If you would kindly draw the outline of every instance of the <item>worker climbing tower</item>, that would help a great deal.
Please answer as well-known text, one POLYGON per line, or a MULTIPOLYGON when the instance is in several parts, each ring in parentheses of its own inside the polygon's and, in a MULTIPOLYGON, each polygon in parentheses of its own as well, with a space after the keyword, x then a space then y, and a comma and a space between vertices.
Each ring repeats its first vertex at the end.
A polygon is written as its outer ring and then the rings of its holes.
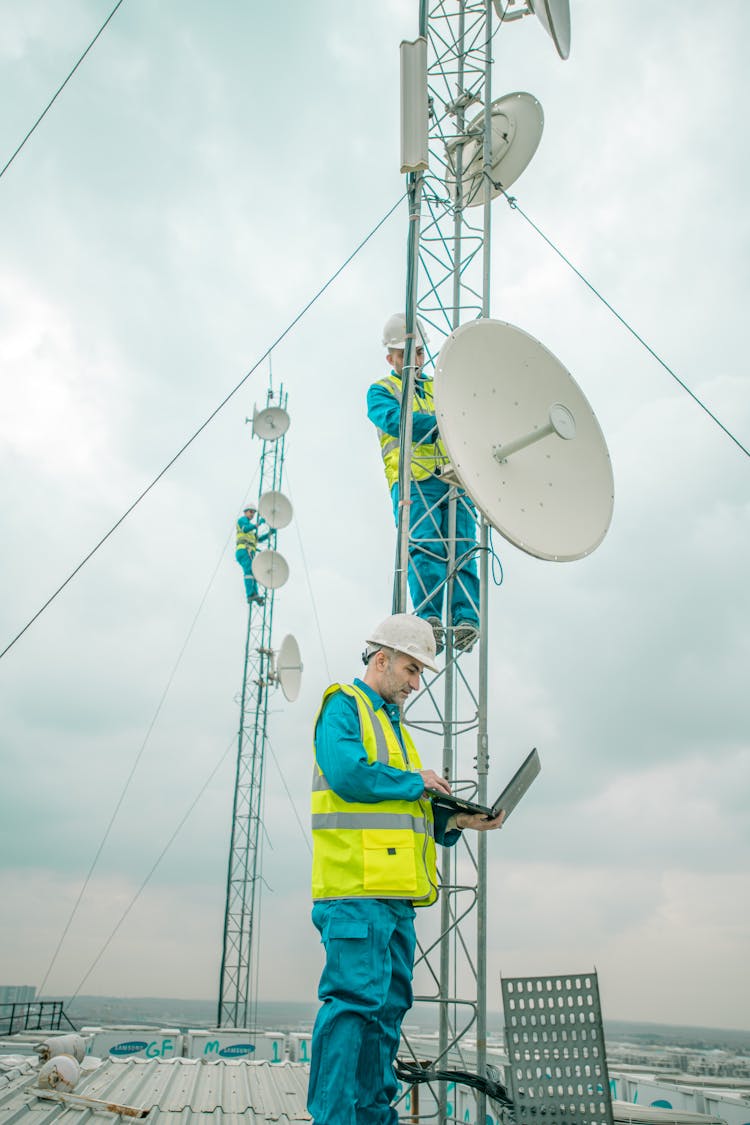
POLYGON ((260 591, 258 599, 249 600, 241 693, 233 812, 228 869, 217 1023, 218 1027, 246 1027, 255 1022, 254 1011, 257 1000, 257 969, 262 867, 263 783, 266 748, 269 692, 279 685, 289 701, 296 699, 300 686, 301 666, 298 645, 292 636, 285 637, 277 653, 273 647, 273 617, 276 590, 288 580, 289 568, 283 555, 277 549, 277 534, 292 521, 292 506, 282 491, 285 437, 289 424, 283 387, 275 394, 270 387, 264 409, 255 412, 251 420, 253 438, 260 441, 258 525, 268 537, 253 558, 252 570, 260 591))
MULTIPOLYGON (((493 528, 524 551, 549 560, 576 559, 594 549, 606 532, 612 514, 612 478, 606 446, 590 407, 568 373, 543 346, 519 328, 490 318, 492 200, 505 194, 531 161, 543 133, 543 110, 532 94, 515 92, 492 99, 493 51, 499 36, 513 35, 513 21, 536 14, 563 59, 570 53, 569 0, 419 0, 419 38, 401 44, 401 172, 406 174, 409 205, 405 310, 406 328, 400 437, 399 496, 412 498, 400 507, 392 610, 407 611, 407 562, 425 548, 425 530, 417 528, 413 510, 416 496, 420 522, 429 524, 429 550, 447 560, 442 598, 444 607, 445 666, 405 709, 409 725, 442 741, 442 768, 455 793, 487 807, 489 757, 488 684, 490 572, 497 563, 490 534, 493 528), (410 481, 416 348, 426 336, 434 374, 435 413, 444 450, 436 475, 444 486, 436 502, 418 481, 410 481), (463 644, 450 610, 458 594, 464 602, 473 587, 465 575, 473 564, 479 571, 476 611, 480 632, 473 650, 463 644), (460 529, 477 519, 477 538, 469 540, 460 529)), ((487 981, 487 835, 467 833, 462 847, 443 850, 439 934, 421 940, 415 965, 415 1001, 437 1004, 439 1033, 431 1063, 437 1071, 463 1051, 467 1033, 477 1048, 468 1066, 486 1075, 487 995, 499 1006, 500 981, 487 981)), ((413 1120, 436 1116, 441 1125, 453 1117, 444 1082, 435 1082, 413 1120)), ((529 748, 503 746, 497 781, 505 781, 529 748)), ((486 1095, 478 1092, 475 1121, 486 1120, 486 1095)), ((407 1050, 426 1067, 424 1042, 416 1049, 406 1040, 407 1050)))

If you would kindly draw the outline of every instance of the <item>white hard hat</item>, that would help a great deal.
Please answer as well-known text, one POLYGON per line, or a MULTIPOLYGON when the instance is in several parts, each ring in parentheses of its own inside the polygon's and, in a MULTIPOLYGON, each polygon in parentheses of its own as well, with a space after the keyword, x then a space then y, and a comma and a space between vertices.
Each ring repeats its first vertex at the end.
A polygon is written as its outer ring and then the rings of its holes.
MULTIPOLYGON (((388 318, 383 330, 383 345, 388 348, 405 349, 406 343, 406 316, 401 313, 396 313, 388 318)), ((416 341, 417 347, 423 347, 430 341, 423 324, 417 317, 416 324, 416 341)))
POLYGON ((389 648, 414 658, 432 671, 437 673, 436 656, 436 644, 432 626, 425 620, 410 614, 401 613, 388 617, 375 628, 366 640, 365 660, 382 648, 389 648))

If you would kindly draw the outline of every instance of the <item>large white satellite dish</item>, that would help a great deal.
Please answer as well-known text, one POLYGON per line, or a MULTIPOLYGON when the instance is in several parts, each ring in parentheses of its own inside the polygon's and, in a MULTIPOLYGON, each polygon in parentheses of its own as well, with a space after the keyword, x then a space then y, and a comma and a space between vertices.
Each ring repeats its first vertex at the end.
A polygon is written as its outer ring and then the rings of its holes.
POLYGON ((258 504, 258 511, 270 528, 278 530, 288 526, 292 519, 293 511, 291 503, 283 493, 277 490, 266 492, 260 496, 258 504))
POLYGON ((516 12, 509 10, 508 0, 494 0, 495 10, 501 21, 513 20, 531 13, 535 15, 552 39, 561 58, 565 59, 569 58, 571 39, 571 25, 569 0, 526 0, 526 6, 523 10, 516 12))
POLYGON ((253 434, 264 440, 274 441, 284 435, 289 427, 290 421, 288 413, 282 407, 268 407, 260 411, 254 410, 252 421, 253 434))
MULTIPOLYGON (((507 188, 520 176, 531 160, 538 146, 543 131, 544 117, 541 105, 532 95, 524 92, 515 92, 496 99, 491 105, 492 165, 490 174, 492 180, 491 197, 497 196, 503 188, 507 188)), ((483 132, 484 110, 467 125, 466 134, 472 138, 462 145, 455 140, 450 142, 447 150, 448 168, 446 186, 453 202, 458 202, 458 152, 462 151, 462 202, 464 207, 477 206, 484 202, 484 180, 483 169, 484 153, 483 132)))
POLYGON ((275 550, 270 549, 258 552, 254 557, 252 564, 253 575, 260 584, 267 588, 276 589, 285 584, 289 576, 289 566, 281 553, 275 550))
POLYGON ((568 371, 543 345, 521 329, 498 320, 480 319, 460 326, 446 339, 435 366, 434 389, 437 422, 456 478, 492 526, 525 552, 543 559, 565 561, 584 557, 601 542, 611 522, 613 503, 613 475, 604 437, 589 403, 568 371))
POLYGON ((303 668, 299 646, 294 636, 290 634, 284 637, 279 650, 276 662, 276 677, 287 700, 292 703, 298 698, 301 682, 301 675, 303 668))

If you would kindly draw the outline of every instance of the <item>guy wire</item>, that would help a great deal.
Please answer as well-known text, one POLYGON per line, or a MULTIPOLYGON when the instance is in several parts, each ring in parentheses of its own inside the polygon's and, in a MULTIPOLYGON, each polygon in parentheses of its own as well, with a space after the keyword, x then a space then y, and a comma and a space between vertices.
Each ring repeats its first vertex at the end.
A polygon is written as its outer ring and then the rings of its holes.
POLYGON ((250 369, 184 443, 150 483, 142 491, 112 526, 11 640, 0 653, 1 660, 30 627, 35 622, 138 505, 234 396, 280 342, 284 339, 390 217, 405 198, 405 192, 399 198, 283 330, 250 369))
POLYGON ((544 233, 519 206, 516 198, 510 195, 500 184, 493 181, 493 186, 503 194, 512 210, 517 211, 533 229, 619 321, 694 401, 738 447, 746 456, 750 456, 750 452, 685 383, 607 300, 585 276, 544 233))

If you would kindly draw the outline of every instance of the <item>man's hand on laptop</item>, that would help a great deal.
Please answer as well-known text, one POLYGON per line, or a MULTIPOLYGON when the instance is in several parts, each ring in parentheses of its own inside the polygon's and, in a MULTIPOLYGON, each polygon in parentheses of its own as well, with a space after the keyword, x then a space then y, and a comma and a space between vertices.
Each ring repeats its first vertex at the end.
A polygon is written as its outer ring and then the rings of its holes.
POLYGON ((455 818, 456 827, 460 829, 471 829, 482 832, 500 828, 505 816, 505 811, 501 810, 499 814, 494 819, 490 819, 481 814, 458 813, 455 818))
POLYGON ((421 770, 420 773, 424 783, 425 793, 427 796, 431 790, 433 792, 437 791, 450 795, 451 789, 447 780, 432 770, 421 770))

